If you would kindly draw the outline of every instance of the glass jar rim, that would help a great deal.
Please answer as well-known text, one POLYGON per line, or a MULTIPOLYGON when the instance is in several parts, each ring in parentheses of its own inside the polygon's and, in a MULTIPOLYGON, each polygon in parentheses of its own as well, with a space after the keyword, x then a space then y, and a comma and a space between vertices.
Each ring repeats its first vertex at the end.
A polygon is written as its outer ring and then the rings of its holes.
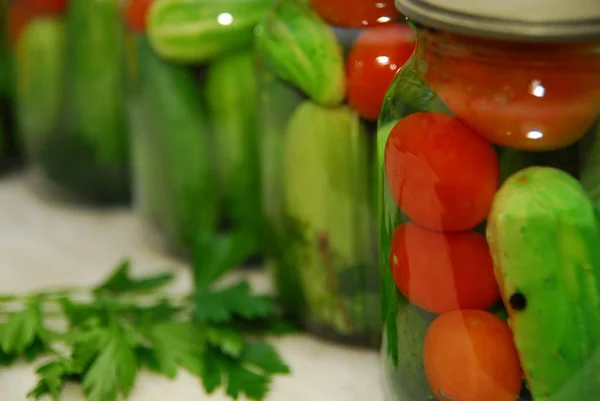
POLYGON ((552 43, 600 40, 600 7, 596 7, 597 13, 590 12, 585 17, 557 18, 538 19, 523 17, 525 16, 510 18, 506 15, 494 16, 494 12, 484 13, 481 7, 473 11, 465 11, 448 7, 436 5, 436 1, 426 0, 395 0, 397 9, 409 19, 429 27, 449 32, 485 38, 524 42, 552 43))

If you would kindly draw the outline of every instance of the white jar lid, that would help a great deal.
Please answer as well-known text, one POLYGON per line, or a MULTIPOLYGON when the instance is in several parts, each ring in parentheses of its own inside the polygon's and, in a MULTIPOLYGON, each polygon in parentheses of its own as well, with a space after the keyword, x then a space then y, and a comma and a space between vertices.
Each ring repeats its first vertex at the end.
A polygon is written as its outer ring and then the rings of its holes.
POLYGON ((396 5, 402 14, 418 23, 437 29, 456 33, 501 39, 537 42, 558 42, 600 39, 600 0, 396 0, 396 5))

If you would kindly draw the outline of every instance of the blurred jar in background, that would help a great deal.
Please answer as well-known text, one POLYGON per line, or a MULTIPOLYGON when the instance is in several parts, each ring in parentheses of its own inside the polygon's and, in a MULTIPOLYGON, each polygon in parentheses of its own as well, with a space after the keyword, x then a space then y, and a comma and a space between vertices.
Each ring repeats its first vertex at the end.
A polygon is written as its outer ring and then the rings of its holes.
MULTIPOLYGON (((12 31, 10 28, 15 24, 9 22, 9 8, 10 4, 8 0, 0 0, 0 174, 9 171, 21 161, 19 149, 17 145, 13 121, 13 110, 14 84, 12 68, 12 44, 10 41, 12 31)), ((12 12, 13 15, 12 20, 17 21, 19 16, 12 12)))
POLYGON ((133 137, 133 152, 136 207, 148 226, 148 232, 170 251, 184 257, 189 256, 199 235, 220 230, 232 230, 245 233, 246 241, 258 243, 262 228, 262 209, 260 201, 260 177, 258 151, 258 122, 256 76, 253 59, 253 30, 272 5, 272 0, 129 0, 127 6, 128 100, 133 137))
POLYGON ((397 0, 401 11, 417 25, 418 49, 396 77, 387 94, 379 121, 378 146, 378 172, 380 188, 380 247, 385 322, 383 355, 389 400, 517 401, 548 400, 558 401, 597 399, 600 392, 600 307, 600 227, 597 220, 600 203, 600 6, 596 0, 567 3, 557 0, 505 1, 501 2, 430 0, 427 8, 419 0, 397 0))
POLYGON ((96 204, 113 204, 127 202, 129 198, 129 154, 127 124, 124 104, 123 37, 119 0, 18 0, 13 6, 25 10, 27 18, 13 34, 15 43, 16 113, 19 135, 34 173, 34 183, 37 189, 71 199, 96 204))
POLYGON ((412 53, 415 45, 414 32, 405 24, 391 1, 280 0, 257 32, 260 103, 262 114, 261 147, 264 209, 268 216, 272 271, 278 294, 291 313, 298 317, 310 331, 320 336, 337 341, 367 346, 378 346, 380 335, 379 276, 377 265, 375 211, 376 205, 375 166, 374 162, 376 122, 386 91, 394 76, 412 53))

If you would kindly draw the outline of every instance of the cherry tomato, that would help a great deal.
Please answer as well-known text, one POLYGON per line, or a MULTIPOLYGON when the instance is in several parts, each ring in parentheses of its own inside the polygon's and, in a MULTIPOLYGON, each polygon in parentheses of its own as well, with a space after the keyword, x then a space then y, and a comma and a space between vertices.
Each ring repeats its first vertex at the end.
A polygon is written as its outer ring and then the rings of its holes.
POLYGON ((341 27, 356 28, 383 23, 399 19, 400 15, 395 7, 394 0, 311 0, 311 4, 314 10, 325 20, 329 23, 341 27))
POLYGON ((493 198, 499 184, 499 162, 493 147, 454 117, 446 114, 430 112, 419 112, 408 116, 398 122, 391 131, 386 144, 385 153, 385 170, 388 185, 397 204, 410 219, 420 226, 434 230, 447 231, 462 231, 472 229, 486 219, 492 204, 493 198))
POLYGON ((67 8, 68 0, 17 0, 17 2, 22 2, 26 4, 36 15, 61 14, 65 12, 67 8))
POLYGON ((424 348, 424 365, 427 379, 434 394, 439 401, 515 401, 518 397, 521 387, 523 375, 509 326, 499 318, 488 312, 475 310, 452 311, 435 319, 426 333, 424 348))
POLYGON ((23 2, 19 1, 11 3, 8 13, 8 39, 11 46, 15 46, 21 33, 23 29, 26 25, 34 16, 31 9, 23 2))
POLYGON ((127 7, 126 12, 126 16, 129 27, 133 32, 145 32, 146 28, 146 18, 150 7, 153 0, 130 0, 127 7))
POLYGON ((440 97, 457 117, 484 138, 495 144, 529 151, 547 151, 559 149, 569 145, 581 138, 594 122, 600 110, 600 63, 597 56, 583 56, 572 60, 564 53, 554 51, 552 58, 535 51, 519 57, 506 51, 487 57, 464 55, 460 57, 447 57, 425 53, 424 58, 429 67, 425 77, 428 84, 440 97))
POLYGON ((408 60, 414 51, 416 38, 413 30, 406 25, 396 24, 388 24, 366 29, 356 40, 348 56, 347 62, 348 102, 351 107, 358 111, 362 117, 373 120, 377 119, 388 88, 392 82, 396 73, 408 60))
POLYGON ((392 236, 390 263, 393 277, 400 292, 412 303, 427 311, 438 314, 457 309, 487 309, 501 300, 499 288, 494 275, 493 264, 485 237, 478 233, 470 231, 459 233, 441 233, 423 229, 412 223, 404 223, 396 228, 392 236))

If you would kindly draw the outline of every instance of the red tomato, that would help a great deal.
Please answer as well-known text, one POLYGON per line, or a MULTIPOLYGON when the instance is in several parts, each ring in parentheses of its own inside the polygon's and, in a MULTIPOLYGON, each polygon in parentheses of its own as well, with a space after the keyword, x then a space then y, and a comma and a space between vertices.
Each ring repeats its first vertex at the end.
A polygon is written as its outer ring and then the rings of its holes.
POLYGON ((146 18, 151 4, 153 0, 130 0, 127 7, 126 12, 126 16, 128 24, 131 30, 135 32, 145 32, 146 28, 146 18))
POLYGON ((420 226, 434 230, 447 231, 462 231, 472 229, 487 218, 495 192, 499 185, 499 162, 493 147, 454 117, 446 114, 429 112, 420 112, 408 116, 398 122, 392 130, 387 141, 385 151, 385 169, 387 181, 392 195, 400 209, 413 221, 420 226))
POLYGON ((470 231, 459 233, 441 233, 423 229, 412 223, 406 223, 397 227, 392 235, 390 263, 393 276, 399 290, 409 301, 427 311, 438 314, 457 309, 487 309, 501 300, 500 291, 495 278, 492 260, 486 240, 483 235, 470 231))
POLYGON ((311 4, 314 10, 324 19, 329 23, 335 25, 342 27, 355 28, 384 23, 400 18, 400 14, 395 7, 394 0, 311 0, 311 4))
POLYGON ((65 12, 67 8, 68 0, 17 0, 18 2, 22 2, 31 8, 32 12, 37 15, 56 14, 61 14, 65 12))
POLYGON ((488 312, 475 310, 452 311, 435 319, 428 329, 424 345, 424 365, 427 378, 433 393, 439 401, 515 401, 518 397, 521 387, 523 374, 509 326, 499 318, 488 312))
POLYGON ((11 3, 8 13, 8 37, 9 43, 13 46, 15 46, 21 33, 23 29, 33 16, 31 9, 23 2, 19 1, 11 3))
POLYGON ((351 50, 347 60, 348 102, 351 107, 357 110, 362 117, 373 120, 377 119, 388 88, 392 82, 396 73, 408 60, 414 51, 416 38, 413 30, 408 25, 394 24, 388 24, 367 29, 358 37, 351 50))
POLYGON ((495 144, 524 150, 545 151, 560 149, 573 143, 582 137, 594 122, 600 109, 600 57, 592 55, 569 57, 567 49, 561 52, 548 50, 549 57, 542 51, 532 51, 526 54, 521 51, 507 49, 488 56, 463 55, 459 57, 425 53, 424 58, 429 68, 425 76, 427 83, 440 97, 454 114, 484 138, 495 144))

